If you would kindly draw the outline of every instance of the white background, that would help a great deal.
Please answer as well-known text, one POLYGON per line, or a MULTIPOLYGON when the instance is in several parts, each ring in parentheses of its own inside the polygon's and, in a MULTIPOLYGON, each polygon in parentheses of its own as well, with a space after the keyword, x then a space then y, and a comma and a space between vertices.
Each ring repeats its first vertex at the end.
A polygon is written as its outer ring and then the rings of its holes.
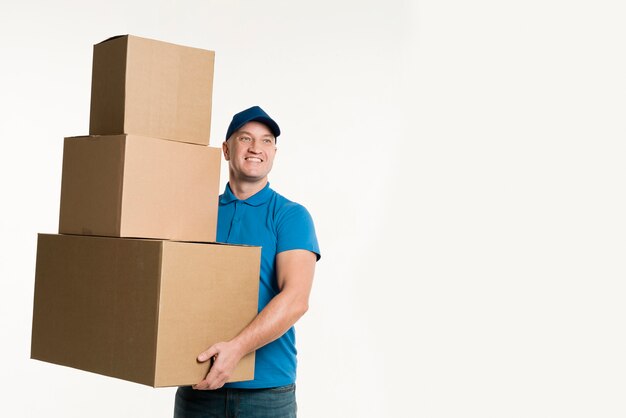
POLYGON ((300 360, 298 387, 299 417, 626 417, 625 259, 626 241, 625 157, 626 69, 626 12, 622 1, 459 1, 206 1, 23 1, 3 4, 0 14, 0 122, 2 199, 0 273, 0 398, 4 416, 45 417, 170 417, 174 389, 155 389, 29 359, 36 232, 57 232, 63 137, 88 133, 92 45, 114 35, 128 33, 216 51, 212 145, 218 147, 233 113, 258 103, 280 122, 283 133, 271 181, 274 189, 306 205, 314 217, 323 254, 317 270, 310 310, 298 325, 300 360))

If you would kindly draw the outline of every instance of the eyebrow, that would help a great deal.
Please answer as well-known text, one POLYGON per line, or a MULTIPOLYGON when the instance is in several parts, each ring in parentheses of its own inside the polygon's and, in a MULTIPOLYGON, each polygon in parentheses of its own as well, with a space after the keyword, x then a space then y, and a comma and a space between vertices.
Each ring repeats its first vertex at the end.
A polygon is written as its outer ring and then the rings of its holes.
MULTIPOLYGON (((244 134, 251 136, 255 136, 253 134, 247 131, 239 131, 239 135, 244 134)), ((275 138, 272 134, 264 134, 261 136, 262 138, 266 137, 275 138)))

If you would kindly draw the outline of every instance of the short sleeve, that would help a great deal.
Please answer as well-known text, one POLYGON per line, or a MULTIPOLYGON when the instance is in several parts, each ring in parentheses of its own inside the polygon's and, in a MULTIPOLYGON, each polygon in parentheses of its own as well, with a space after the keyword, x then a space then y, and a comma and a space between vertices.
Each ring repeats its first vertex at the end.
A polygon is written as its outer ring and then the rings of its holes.
POLYGON ((277 253, 298 249, 308 250, 316 254, 317 260, 321 259, 321 255, 314 226, 313 219, 305 207, 299 204, 291 202, 290 204, 283 207, 280 215, 277 220, 277 253))

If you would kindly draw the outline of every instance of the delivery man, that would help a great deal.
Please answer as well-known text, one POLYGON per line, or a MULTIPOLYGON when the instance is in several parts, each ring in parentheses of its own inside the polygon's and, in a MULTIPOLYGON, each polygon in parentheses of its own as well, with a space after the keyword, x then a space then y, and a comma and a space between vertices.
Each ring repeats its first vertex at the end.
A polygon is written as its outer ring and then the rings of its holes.
POLYGON ((316 261, 321 258, 312 218, 303 206, 287 199, 271 189, 268 179, 277 150, 277 138, 280 134, 279 125, 257 105, 235 114, 228 128, 222 148, 224 156, 229 165, 229 181, 219 200, 217 242, 262 246, 259 295, 259 313, 243 331, 231 340, 216 343, 197 356, 200 362, 212 361, 213 365, 204 380, 191 387, 181 387, 176 391, 174 418, 220 417, 296 417, 295 381, 296 377, 296 354, 294 324, 307 310, 316 261), (240 359, 256 349, 255 380, 240 382, 226 383, 240 359))

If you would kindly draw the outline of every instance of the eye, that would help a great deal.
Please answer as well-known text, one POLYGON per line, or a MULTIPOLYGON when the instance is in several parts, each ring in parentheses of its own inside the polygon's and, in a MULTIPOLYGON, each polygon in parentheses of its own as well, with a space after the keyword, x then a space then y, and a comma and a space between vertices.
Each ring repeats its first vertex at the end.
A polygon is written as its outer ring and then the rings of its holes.
POLYGON ((267 138, 266 138, 262 141, 266 144, 271 144, 274 142, 271 139, 267 138))
POLYGON ((251 138, 246 136, 242 136, 238 138, 240 139, 239 140, 243 142, 250 142, 251 140, 251 138))

